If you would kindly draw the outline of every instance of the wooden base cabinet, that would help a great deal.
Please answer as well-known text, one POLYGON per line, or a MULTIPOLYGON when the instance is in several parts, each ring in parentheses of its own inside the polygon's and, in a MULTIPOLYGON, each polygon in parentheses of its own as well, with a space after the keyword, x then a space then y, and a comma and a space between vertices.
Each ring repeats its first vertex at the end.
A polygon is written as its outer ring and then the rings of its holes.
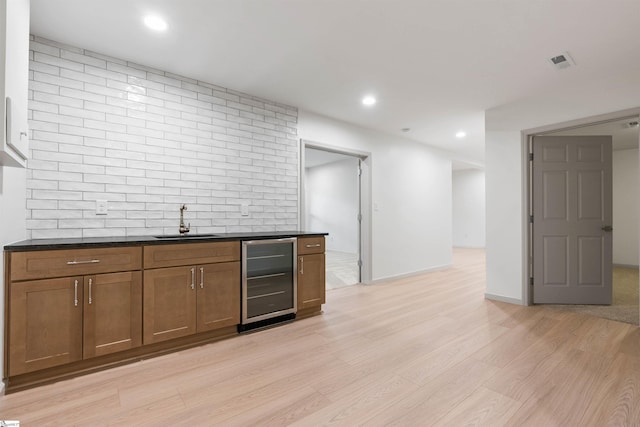
POLYGON ((146 270, 144 280, 144 344, 150 344, 233 325, 240 323, 240 262, 224 262, 202 265, 165 268, 146 270))
POLYGON ((303 310, 320 306, 325 303, 325 294, 326 270, 324 248, 324 237, 315 237, 311 238, 298 238, 298 274, 297 278, 298 286, 298 310, 303 310))
POLYGON ((140 271, 96 275, 84 279, 84 284, 83 359, 104 355, 139 347, 142 345, 142 275, 140 271))
POLYGON ((9 355, 9 375, 17 375, 81 360, 82 356, 82 286, 77 284, 82 281, 82 277, 51 279, 11 283, 10 310, 9 355))
POLYGON ((144 304, 143 308, 144 318, 143 323, 144 327, 143 340, 145 345, 193 334, 196 330, 195 315, 196 304, 195 275, 195 266, 187 266, 146 270, 144 277, 144 304))
MULTIPOLYGON (((241 321, 241 265, 240 240, 230 240, 212 242, 84 247, 56 249, 5 251, 5 340, 4 377, 7 393, 145 358, 234 336, 241 321)), ((324 237, 309 236, 298 239, 297 314, 301 318, 319 313, 325 298, 325 274, 324 237)))
POLYGON ((199 266, 198 271, 200 281, 197 290, 197 333, 240 324, 240 285, 241 269, 240 262, 228 262, 199 266))
POLYGON ((17 375, 102 355, 137 347, 141 345, 141 271, 28 281, 11 283, 9 350, 9 375, 17 375))

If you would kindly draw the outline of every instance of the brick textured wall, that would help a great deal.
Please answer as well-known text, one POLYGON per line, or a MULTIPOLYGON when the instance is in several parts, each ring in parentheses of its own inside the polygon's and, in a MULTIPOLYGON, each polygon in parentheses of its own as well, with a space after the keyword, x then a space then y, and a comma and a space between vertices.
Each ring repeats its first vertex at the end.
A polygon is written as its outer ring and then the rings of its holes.
POLYGON ((297 228, 298 162, 297 109, 239 92, 32 36, 30 51, 29 121, 31 136, 27 178, 27 238, 74 237, 177 234, 180 204, 186 204, 185 221, 191 223, 192 233, 293 230, 297 228), (96 215, 96 200, 108 200, 108 215, 96 215), (240 215, 242 203, 249 204, 249 216, 240 215))

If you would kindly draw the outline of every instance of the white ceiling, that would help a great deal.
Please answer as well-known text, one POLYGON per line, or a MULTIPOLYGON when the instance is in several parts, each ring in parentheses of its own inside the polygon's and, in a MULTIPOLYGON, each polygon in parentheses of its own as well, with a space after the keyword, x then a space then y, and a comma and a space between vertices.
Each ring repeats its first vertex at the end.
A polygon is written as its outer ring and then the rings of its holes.
POLYGON ((616 85, 622 92, 627 86, 637 90, 640 73, 640 1, 636 0, 31 0, 31 32, 43 37, 277 101, 401 137, 406 137, 461 154, 465 160, 482 163, 484 155, 484 111, 493 110, 496 116, 508 117, 515 111, 540 114, 540 121, 561 110, 576 107, 562 102, 565 97, 600 91, 606 97, 605 87, 616 85), (170 28, 163 34, 154 33, 142 26, 142 15, 152 12, 164 16, 170 28), (558 72, 546 60, 567 50, 576 62, 575 67, 558 72), (370 109, 359 104, 364 94, 375 94, 379 103, 370 109), (462 129, 469 135, 461 141, 453 134, 462 129), (410 127, 412 132, 402 133, 400 128, 410 127))

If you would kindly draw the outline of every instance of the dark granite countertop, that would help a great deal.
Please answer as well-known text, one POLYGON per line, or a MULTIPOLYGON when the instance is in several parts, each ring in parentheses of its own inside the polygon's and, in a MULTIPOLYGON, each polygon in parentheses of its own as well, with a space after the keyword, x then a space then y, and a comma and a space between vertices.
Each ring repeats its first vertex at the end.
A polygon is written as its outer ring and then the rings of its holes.
POLYGON ((27 251, 61 249, 70 249, 102 247, 149 245, 221 241, 237 240, 241 241, 296 237, 324 236, 329 234, 322 232, 286 231, 284 232, 260 232, 204 234, 199 236, 195 234, 182 236, 174 235, 169 235, 161 237, 145 236, 74 238, 35 239, 16 242, 4 246, 4 251, 27 251))

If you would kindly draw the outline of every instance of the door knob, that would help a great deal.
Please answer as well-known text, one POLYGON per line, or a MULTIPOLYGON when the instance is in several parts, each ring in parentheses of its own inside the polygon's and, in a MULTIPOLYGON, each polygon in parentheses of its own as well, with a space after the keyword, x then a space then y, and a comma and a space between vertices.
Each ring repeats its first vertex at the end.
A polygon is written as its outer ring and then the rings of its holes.
POLYGON ((604 226, 601 228, 603 231, 610 232, 613 230, 613 227, 609 225, 605 226, 604 226))

